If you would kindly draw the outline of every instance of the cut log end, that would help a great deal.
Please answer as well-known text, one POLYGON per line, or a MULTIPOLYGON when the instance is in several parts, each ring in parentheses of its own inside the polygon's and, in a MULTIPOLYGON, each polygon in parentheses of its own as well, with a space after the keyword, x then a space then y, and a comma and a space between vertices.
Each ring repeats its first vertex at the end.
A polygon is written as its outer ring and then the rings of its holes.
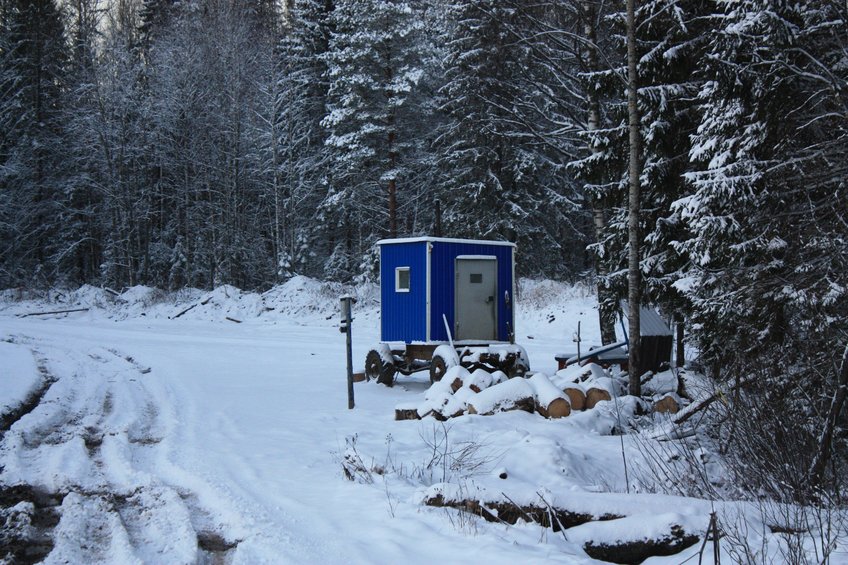
POLYGON ((557 398, 547 407, 548 417, 554 419, 566 417, 570 415, 571 411, 571 407, 568 401, 563 398, 557 398))
POLYGON ((669 395, 664 397, 653 404, 653 411, 656 413, 663 413, 676 414, 680 408, 679 404, 674 397, 669 395))
POLYGON ((596 388, 592 387, 586 392, 585 409, 591 409, 595 407, 598 402, 611 400, 611 396, 608 391, 600 388, 596 388))
POLYGON ((578 388, 574 387, 566 387, 563 392, 568 396, 571 408, 576 411, 580 411, 585 408, 586 396, 584 392, 578 388))
POLYGON ((549 419, 557 419, 569 416, 571 412, 571 407, 567 400, 563 398, 558 398, 554 400, 546 407, 540 404, 536 408, 537 413, 542 416, 549 419))

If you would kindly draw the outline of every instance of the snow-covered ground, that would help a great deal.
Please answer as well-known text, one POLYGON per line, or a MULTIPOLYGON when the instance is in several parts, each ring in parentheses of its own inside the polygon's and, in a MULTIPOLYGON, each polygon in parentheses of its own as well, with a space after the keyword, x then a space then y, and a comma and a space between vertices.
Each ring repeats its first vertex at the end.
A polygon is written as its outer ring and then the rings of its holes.
MULTIPOLYGON (((118 296, 89 286, 72 293, 30 297, 6 290, 0 297, 0 413, 9 414, 29 398, 32 409, 4 428, 0 454, 4 552, 29 543, 33 555, 50 563, 274 563, 595 562, 584 550, 585 544, 660 535, 675 524, 701 540, 675 556, 649 558, 648 563, 696 562, 712 510, 728 509, 747 516, 752 545, 779 561, 781 537, 761 525, 752 507, 650 493, 653 478, 641 468, 645 437, 611 435, 620 415, 612 401, 557 421, 524 412, 463 416, 449 420, 394 421, 395 405, 420 401, 430 384, 426 373, 400 378, 393 389, 367 381, 355 385, 356 408, 348 411, 343 333, 338 332, 338 296, 351 290, 299 277, 262 295, 224 286, 212 292, 188 291, 170 295, 138 286, 118 296), (587 523, 559 533, 534 523, 492 523, 454 509, 425 506, 421 501, 434 496, 563 508, 596 516, 613 513, 622 519, 587 523), (77 309, 86 311, 28 316, 24 314, 77 309), (352 481, 345 478, 343 463, 354 470, 352 481)), ((523 281, 519 299, 518 340, 528 351, 532 370, 554 374, 556 353, 574 350, 573 336, 580 324, 584 347, 598 340, 597 315, 589 289, 547 282, 523 281)), ((353 354, 357 370, 378 335, 377 289, 361 286, 354 311, 353 354)), ((712 543, 707 541, 703 563, 712 563, 712 543)), ((834 555, 838 563, 848 560, 844 546, 834 555)), ((733 558, 728 544, 722 544, 723 561, 733 558)))

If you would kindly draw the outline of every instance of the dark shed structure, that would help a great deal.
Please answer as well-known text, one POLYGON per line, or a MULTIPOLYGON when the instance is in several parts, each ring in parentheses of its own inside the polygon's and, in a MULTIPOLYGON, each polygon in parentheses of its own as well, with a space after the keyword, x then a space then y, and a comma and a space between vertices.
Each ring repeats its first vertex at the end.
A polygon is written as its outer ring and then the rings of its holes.
MULTIPOLYGON (((640 351, 643 368, 657 373, 670 365, 673 340, 673 335, 669 327, 659 314, 656 309, 640 305, 640 338, 641 346, 640 351)), ((629 310, 627 300, 621 302, 622 311, 626 317, 629 310)))

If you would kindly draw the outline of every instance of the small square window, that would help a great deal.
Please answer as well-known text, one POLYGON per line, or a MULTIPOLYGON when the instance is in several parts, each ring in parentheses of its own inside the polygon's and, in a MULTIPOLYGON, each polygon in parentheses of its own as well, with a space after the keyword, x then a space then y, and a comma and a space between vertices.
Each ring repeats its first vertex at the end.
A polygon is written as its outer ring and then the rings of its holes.
POLYGON ((410 292, 410 267, 397 267, 395 271, 395 288, 396 292, 410 292))
POLYGON ((475 284, 481 284, 483 281, 483 275, 480 273, 471 273, 470 276, 470 283, 475 284))

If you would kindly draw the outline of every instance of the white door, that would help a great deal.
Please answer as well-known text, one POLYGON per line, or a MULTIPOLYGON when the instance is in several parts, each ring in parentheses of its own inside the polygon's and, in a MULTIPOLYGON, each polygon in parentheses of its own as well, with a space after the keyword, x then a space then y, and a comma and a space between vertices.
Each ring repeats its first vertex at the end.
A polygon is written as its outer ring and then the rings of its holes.
POLYGON ((497 339, 496 299, 497 294, 496 277, 498 260, 494 257, 460 258, 456 259, 455 310, 455 335, 457 340, 474 340, 491 341, 497 339))

